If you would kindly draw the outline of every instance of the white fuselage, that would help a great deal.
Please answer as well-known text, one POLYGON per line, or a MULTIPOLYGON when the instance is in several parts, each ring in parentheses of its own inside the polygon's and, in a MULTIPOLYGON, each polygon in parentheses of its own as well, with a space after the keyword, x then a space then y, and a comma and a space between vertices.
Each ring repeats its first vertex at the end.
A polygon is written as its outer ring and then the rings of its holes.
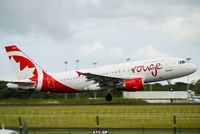
POLYGON ((87 79, 82 74, 80 77, 76 71, 78 71, 86 73, 90 73, 105 76, 115 77, 117 78, 128 79, 140 77, 142 78, 144 83, 160 81, 172 79, 182 77, 191 74, 197 70, 196 66, 182 59, 178 58, 174 58, 168 57, 170 58, 163 58, 148 60, 132 62, 127 62, 127 63, 111 65, 88 69, 75 70, 64 72, 59 73, 51 74, 55 79, 62 83, 79 91, 94 90, 100 90, 100 87, 92 81, 87 81, 87 79))

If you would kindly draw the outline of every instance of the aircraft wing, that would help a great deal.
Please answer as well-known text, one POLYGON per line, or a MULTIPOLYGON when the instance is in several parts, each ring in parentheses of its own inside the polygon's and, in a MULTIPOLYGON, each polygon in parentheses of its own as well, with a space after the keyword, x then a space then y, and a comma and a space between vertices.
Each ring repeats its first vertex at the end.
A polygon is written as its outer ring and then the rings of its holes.
POLYGON ((87 79, 87 81, 94 81, 94 85, 95 83, 99 83, 99 86, 103 88, 104 87, 108 88, 109 87, 118 87, 122 85, 124 80, 125 79, 115 77, 105 76, 96 74, 88 73, 77 72, 79 76, 82 75, 86 77, 87 79))

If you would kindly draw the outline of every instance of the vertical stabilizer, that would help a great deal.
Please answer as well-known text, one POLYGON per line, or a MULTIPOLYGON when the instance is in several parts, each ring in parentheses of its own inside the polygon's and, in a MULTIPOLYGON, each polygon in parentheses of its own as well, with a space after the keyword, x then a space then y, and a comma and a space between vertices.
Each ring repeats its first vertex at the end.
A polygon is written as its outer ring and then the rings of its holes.
POLYGON ((38 72, 41 71, 41 70, 33 60, 32 60, 16 46, 14 45, 10 45, 12 46, 7 46, 5 47, 6 51, 8 54, 9 59, 12 65, 17 77, 19 80, 28 79, 32 81, 35 81, 37 84, 38 76, 38 72))

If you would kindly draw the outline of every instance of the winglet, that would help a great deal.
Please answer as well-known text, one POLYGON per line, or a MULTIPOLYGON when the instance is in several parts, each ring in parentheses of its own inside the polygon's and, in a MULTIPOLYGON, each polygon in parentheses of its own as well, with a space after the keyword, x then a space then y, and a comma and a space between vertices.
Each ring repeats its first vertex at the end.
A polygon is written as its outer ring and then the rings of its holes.
POLYGON ((78 71, 76 71, 78 75, 79 78, 81 75, 83 75, 83 73, 78 71))

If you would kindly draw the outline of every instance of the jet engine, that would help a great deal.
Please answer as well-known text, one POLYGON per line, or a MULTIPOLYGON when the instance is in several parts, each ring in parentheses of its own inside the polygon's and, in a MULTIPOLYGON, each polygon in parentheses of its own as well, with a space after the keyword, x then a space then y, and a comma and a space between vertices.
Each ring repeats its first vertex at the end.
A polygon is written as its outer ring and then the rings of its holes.
POLYGON ((143 82, 142 78, 134 78, 132 79, 124 80, 123 86, 125 89, 125 91, 138 91, 142 89, 143 87, 143 82))

